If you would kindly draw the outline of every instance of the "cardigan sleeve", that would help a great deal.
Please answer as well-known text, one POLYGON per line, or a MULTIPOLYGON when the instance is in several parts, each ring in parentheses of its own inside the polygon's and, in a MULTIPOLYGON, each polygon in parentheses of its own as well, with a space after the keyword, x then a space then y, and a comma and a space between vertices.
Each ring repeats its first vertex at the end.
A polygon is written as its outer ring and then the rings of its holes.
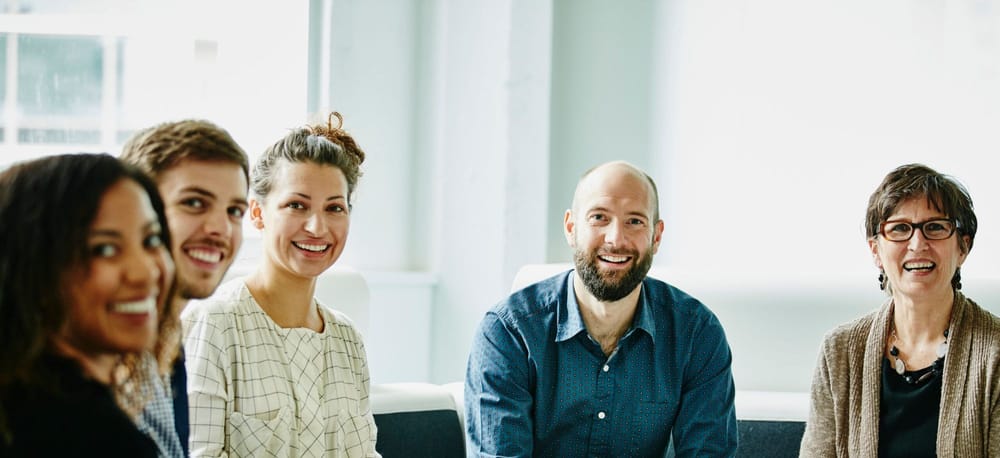
POLYGON ((822 344, 812 382, 811 389, 809 415, 800 448, 800 457, 836 457, 836 424, 829 364, 827 357, 830 338, 828 337, 822 344))

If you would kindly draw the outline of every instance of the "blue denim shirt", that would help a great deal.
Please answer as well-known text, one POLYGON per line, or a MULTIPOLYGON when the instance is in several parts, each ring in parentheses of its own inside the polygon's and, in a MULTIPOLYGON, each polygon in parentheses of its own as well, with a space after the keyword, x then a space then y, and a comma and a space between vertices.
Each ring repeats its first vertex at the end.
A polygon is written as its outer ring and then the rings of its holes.
POLYGON ((731 353, 722 327, 715 315, 696 299, 663 282, 647 277, 643 282, 634 321, 611 356, 606 358, 599 345, 588 334, 578 308, 570 270, 525 288, 493 307, 485 316, 475 336, 465 379, 465 401, 469 456, 622 457, 664 456, 672 434, 676 457, 735 456, 737 444, 737 425, 734 406, 735 389, 731 371, 731 353))

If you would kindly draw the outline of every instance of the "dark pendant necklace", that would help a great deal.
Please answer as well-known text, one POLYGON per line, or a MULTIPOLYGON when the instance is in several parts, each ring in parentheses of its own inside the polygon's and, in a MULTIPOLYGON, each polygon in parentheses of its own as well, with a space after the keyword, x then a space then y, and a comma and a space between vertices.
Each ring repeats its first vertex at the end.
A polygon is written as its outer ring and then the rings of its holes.
POLYGON ((934 362, 929 370, 918 377, 906 374, 906 367, 903 361, 899 356, 899 351, 896 345, 898 338, 896 334, 895 326, 893 326, 892 333, 893 344, 890 349, 890 354, 894 359, 894 369, 896 373, 903 377, 906 382, 912 384, 919 384, 934 377, 938 373, 943 371, 943 362, 948 350, 948 342, 949 330, 945 329, 944 334, 945 340, 938 346, 937 353, 938 358, 934 362))

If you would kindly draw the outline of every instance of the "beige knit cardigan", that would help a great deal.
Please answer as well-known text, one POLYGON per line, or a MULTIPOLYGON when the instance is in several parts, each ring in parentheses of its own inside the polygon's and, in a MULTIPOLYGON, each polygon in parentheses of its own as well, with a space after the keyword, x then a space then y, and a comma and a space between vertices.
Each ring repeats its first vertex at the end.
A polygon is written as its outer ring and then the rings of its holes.
MULTIPOLYGON (((825 336, 812 382, 810 412, 801 446, 800 457, 878 457, 881 365, 889 326, 891 299, 878 310, 857 320, 840 326, 825 336)), ((938 457, 1000 457, 1000 320, 956 291, 949 341, 944 370, 936 451, 938 457)))

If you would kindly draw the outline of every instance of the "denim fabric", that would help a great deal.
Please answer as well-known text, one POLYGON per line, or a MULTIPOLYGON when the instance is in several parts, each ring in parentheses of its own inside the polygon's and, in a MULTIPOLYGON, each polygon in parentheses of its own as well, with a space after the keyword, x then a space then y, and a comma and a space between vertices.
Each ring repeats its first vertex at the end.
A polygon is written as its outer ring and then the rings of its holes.
POLYGON ((567 271, 517 292, 488 311, 475 335, 466 374, 465 401, 469 456, 635 457, 664 455, 672 435, 675 456, 735 456, 737 441, 737 425, 734 406, 735 389, 731 371, 732 355, 719 320, 702 303, 668 284, 648 277, 644 280, 633 324, 620 340, 616 351, 609 358, 587 333, 573 290, 572 271, 567 271))

